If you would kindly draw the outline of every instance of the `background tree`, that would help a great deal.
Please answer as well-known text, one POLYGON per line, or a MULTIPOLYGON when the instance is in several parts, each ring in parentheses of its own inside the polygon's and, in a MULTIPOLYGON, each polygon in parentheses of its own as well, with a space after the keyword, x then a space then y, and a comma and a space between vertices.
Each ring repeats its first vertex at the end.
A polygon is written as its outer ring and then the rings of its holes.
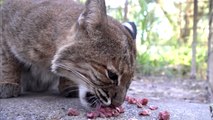
POLYGON ((192 49, 192 53, 191 68, 191 74, 190 78, 193 79, 197 78, 196 77, 196 52, 197 38, 197 19, 198 13, 197 15, 198 11, 198 1, 196 0, 194 0, 194 8, 193 23, 193 34, 192 49))
POLYGON ((128 0, 125 0, 124 11, 124 21, 127 21, 128 19, 127 15, 128 13, 128 0))
POLYGON ((209 0, 209 30, 208 45, 208 75, 207 77, 212 88, 213 91, 213 0, 209 0))

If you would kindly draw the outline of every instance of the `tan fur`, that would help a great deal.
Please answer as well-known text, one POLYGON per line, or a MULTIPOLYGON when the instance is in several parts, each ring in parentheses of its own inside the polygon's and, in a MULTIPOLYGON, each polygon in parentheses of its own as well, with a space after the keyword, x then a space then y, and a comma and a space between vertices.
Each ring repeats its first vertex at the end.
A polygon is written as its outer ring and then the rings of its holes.
POLYGON ((88 103, 85 103, 86 93, 87 91, 97 97, 98 101, 106 105, 112 105, 119 106, 124 100, 125 95, 133 76, 135 65, 135 44, 127 30, 118 22, 112 18, 106 15, 105 0, 88 0, 85 6, 74 2, 70 0, 7 0, 2 6, 0 13, 2 16, 2 27, 0 43, 0 48, 3 52, 0 53, 0 98, 4 98, 16 96, 20 95, 20 89, 21 85, 28 89, 35 91, 43 91, 57 84, 58 79, 60 79, 59 86, 60 92, 66 96, 71 93, 74 97, 78 87, 79 87, 79 93, 82 104, 88 107, 88 103), (107 69, 118 75, 118 85, 116 85, 114 81, 110 80, 107 74, 107 69), (37 83, 39 86, 33 85, 37 83), (108 100, 102 100, 106 98, 108 100))

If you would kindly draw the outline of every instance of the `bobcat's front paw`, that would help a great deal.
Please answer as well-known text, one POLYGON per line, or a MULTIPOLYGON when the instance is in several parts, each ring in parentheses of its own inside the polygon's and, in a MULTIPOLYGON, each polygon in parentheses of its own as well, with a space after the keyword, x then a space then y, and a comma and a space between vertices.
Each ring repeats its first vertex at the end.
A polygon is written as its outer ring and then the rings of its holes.
POLYGON ((3 98, 16 97, 20 94, 21 90, 20 85, 16 83, 1 83, 0 81, 0 98, 3 98))

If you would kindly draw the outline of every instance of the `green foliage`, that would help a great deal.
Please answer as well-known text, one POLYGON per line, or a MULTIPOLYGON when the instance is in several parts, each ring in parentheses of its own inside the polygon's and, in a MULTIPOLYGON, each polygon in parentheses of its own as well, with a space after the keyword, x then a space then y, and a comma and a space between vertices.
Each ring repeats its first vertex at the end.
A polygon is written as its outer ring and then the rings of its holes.
MULTIPOLYGON (((140 37, 140 42, 137 43, 138 53, 137 57, 138 65, 138 71, 145 75, 162 75, 184 77, 189 77, 191 62, 192 54, 191 50, 192 34, 192 28, 190 33, 187 37, 187 42, 185 42, 180 38, 179 34, 181 27, 179 24, 179 15, 175 15, 169 11, 164 10, 161 5, 157 5, 156 1, 144 0, 138 0, 140 7, 141 8, 139 12, 132 12, 134 17, 132 17, 136 22, 138 26, 140 37), (160 14, 159 10, 162 10, 162 15, 158 15, 160 14), (157 6, 161 6, 159 9, 157 6)), ((197 78, 201 78, 206 79, 206 72, 207 64, 206 66, 207 52, 207 42, 208 32, 206 32, 206 28, 202 26, 208 26, 208 19, 206 16, 207 13, 203 7, 203 11, 200 11, 201 16, 198 17, 198 24, 197 49, 196 59, 197 69, 197 78)), ((205 2, 203 6, 207 6, 205 2)), ((178 6, 176 9, 179 10, 178 6)))
POLYGON ((0 0, 0 6, 3 2, 3 0, 0 0))
POLYGON ((116 8, 111 8, 111 6, 107 6, 107 10, 109 14, 110 12, 110 16, 111 15, 115 18, 120 21, 123 21, 123 10, 121 6, 120 6, 116 8))
MULTIPOLYGON (((191 48, 190 48, 186 46, 180 47, 178 48, 174 46, 152 46, 151 48, 146 51, 142 53, 137 55, 138 67, 137 66, 138 71, 145 75, 161 75, 183 77, 189 77, 191 60, 191 48)), ((204 78, 206 75, 206 70, 205 72, 206 66, 206 62, 207 56, 206 54, 202 54, 204 53, 208 50, 206 49, 201 49, 201 47, 197 47, 200 49, 197 49, 197 61, 198 77, 200 78, 204 78)))

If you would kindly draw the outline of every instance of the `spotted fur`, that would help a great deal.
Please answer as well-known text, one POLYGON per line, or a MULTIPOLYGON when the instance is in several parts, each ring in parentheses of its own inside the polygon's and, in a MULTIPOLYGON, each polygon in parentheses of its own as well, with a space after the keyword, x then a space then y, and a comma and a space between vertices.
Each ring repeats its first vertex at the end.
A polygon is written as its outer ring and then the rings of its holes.
POLYGON ((105 0, 87 0, 84 6, 71 0, 6 0, 2 6, 0 13, 2 16, 2 31, 0 31, 0 48, 2 52, 0 52, 0 98, 17 97, 21 92, 21 90, 39 91, 54 90, 57 85, 58 86, 60 93, 66 96, 70 96, 75 97, 79 96, 82 104, 87 107, 96 107, 102 105, 110 106, 108 105, 118 106, 122 104, 134 73, 136 52, 135 47, 135 42, 133 39, 136 35, 132 29, 127 29, 120 23, 106 14, 105 0))

